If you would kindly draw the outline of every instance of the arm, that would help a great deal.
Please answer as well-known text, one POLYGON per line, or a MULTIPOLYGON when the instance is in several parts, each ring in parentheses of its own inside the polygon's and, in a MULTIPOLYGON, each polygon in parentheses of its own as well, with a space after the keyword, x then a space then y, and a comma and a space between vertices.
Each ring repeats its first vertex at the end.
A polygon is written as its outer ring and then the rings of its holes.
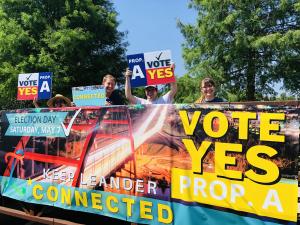
POLYGON ((132 95, 131 91, 130 78, 132 74, 132 70, 131 72, 127 67, 127 69, 125 73, 125 95, 127 99, 128 99, 131 104, 136 104, 136 100, 135 96, 132 95))
POLYGON ((177 89, 177 85, 176 80, 175 82, 170 84, 170 88, 169 95, 171 99, 174 99, 175 94, 176 96, 177 89))
POLYGON ((39 108, 39 106, 37 102, 36 97, 33 99, 33 105, 36 107, 34 108, 39 108))
MULTIPOLYGON (((171 99, 174 99, 175 94, 176 96, 177 89, 177 85, 176 81, 170 84, 170 88, 169 95, 171 99)), ((170 66, 174 73, 174 75, 175 77, 175 72, 174 72, 175 70, 175 64, 173 63, 172 62, 171 66, 170 66)))

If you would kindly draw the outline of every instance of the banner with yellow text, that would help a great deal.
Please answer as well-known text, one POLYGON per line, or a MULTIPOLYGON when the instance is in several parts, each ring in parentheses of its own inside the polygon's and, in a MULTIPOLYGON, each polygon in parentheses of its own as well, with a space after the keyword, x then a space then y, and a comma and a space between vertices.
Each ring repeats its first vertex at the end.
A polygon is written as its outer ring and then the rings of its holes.
POLYGON ((252 104, 235 104, 223 103, 206 105, 149 105, 47 109, 26 109, 1 112, 0 179, 1 195, 21 201, 102 215, 141 224, 210 224, 255 224, 297 224, 298 179, 297 162, 299 147, 299 105, 279 106, 252 104))

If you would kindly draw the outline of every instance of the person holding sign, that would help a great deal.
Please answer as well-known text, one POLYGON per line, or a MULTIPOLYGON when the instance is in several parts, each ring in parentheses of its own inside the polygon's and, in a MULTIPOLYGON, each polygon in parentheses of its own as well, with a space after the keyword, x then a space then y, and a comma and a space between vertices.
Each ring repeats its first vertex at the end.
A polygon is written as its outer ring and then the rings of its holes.
MULTIPOLYGON (((47 106, 51 108, 56 108, 67 107, 71 107, 72 105, 72 103, 70 99, 60 94, 56 94, 55 96, 47 101, 47 106)), ((33 105, 37 108, 39 108, 39 106, 36 99, 33 100, 33 105)))
POLYGON ((197 101, 196 99, 195 103, 207 103, 220 102, 224 102, 224 99, 220 98, 215 95, 216 93, 216 86, 214 81, 212 78, 206 77, 208 78, 204 78, 200 83, 200 86, 201 96, 197 101))
MULTIPOLYGON (((168 92, 164 95, 160 97, 158 97, 158 90, 156 85, 151 85, 145 86, 145 93, 146 99, 140 98, 133 95, 132 95, 131 91, 130 78, 132 75, 132 71, 127 68, 126 72, 125 73, 125 93, 126 97, 132 105, 133 104, 171 104, 177 91, 177 84, 176 82, 170 83, 170 91, 168 92)), ((170 69, 174 70, 175 66, 176 65, 172 64, 170 69)))
POLYGON ((124 105, 124 99, 121 95, 117 90, 115 90, 116 81, 115 77, 109 74, 108 74, 103 77, 102 85, 104 85, 106 92, 106 104, 104 105, 124 105))

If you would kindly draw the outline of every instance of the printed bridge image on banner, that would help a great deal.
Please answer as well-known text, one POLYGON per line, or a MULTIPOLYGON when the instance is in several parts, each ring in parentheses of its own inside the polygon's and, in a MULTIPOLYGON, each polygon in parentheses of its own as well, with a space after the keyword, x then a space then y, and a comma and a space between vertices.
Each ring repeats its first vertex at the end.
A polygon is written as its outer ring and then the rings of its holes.
POLYGON ((208 224, 252 224, 297 224, 298 179, 297 162, 299 147, 299 110, 297 106, 248 105, 223 103, 207 105, 147 105, 100 107, 78 107, 54 109, 42 109, 38 112, 34 109, 27 109, 8 111, 1 111, 1 140, 0 161, 1 195, 20 201, 96 214, 142 224, 208 224))

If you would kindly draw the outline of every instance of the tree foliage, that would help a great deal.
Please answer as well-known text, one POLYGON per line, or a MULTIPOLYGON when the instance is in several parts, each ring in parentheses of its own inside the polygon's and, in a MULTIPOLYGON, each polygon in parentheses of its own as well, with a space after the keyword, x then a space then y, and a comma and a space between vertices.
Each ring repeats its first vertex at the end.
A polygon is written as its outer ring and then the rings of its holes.
POLYGON ((104 75, 108 73, 114 74, 119 80, 124 78, 119 72, 126 67, 124 54, 127 43, 122 42, 125 34, 117 31, 118 23, 116 19, 116 13, 110 1, 105 0, 0 0, 0 91, 1 97, 0 101, 2 108, 17 107, 14 101, 9 101, 16 98, 17 84, 17 77, 19 73, 27 73, 49 71, 54 73, 54 78, 53 85, 54 93, 59 93, 70 96, 71 92, 71 87, 98 84, 100 84, 104 75))
POLYGON ((273 83, 282 80, 286 89, 295 94, 299 95, 300 91, 300 3, 296 0, 267 0, 263 1, 255 0, 244 1, 236 0, 218 0, 214 1, 206 0, 190 0, 190 7, 196 9, 198 13, 197 21, 195 25, 179 23, 178 24, 186 40, 183 46, 183 55, 190 75, 202 78, 206 76, 210 76, 216 79, 221 84, 221 88, 225 98, 239 100, 252 100, 259 99, 268 94, 274 95, 274 90, 273 83))
POLYGON ((178 78, 177 79, 177 84, 178 88, 177 92, 175 96, 175 102, 178 103, 192 103, 196 101, 200 96, 199 81, 201 81, 197 78, 193 78, 187 74, 178 78))

